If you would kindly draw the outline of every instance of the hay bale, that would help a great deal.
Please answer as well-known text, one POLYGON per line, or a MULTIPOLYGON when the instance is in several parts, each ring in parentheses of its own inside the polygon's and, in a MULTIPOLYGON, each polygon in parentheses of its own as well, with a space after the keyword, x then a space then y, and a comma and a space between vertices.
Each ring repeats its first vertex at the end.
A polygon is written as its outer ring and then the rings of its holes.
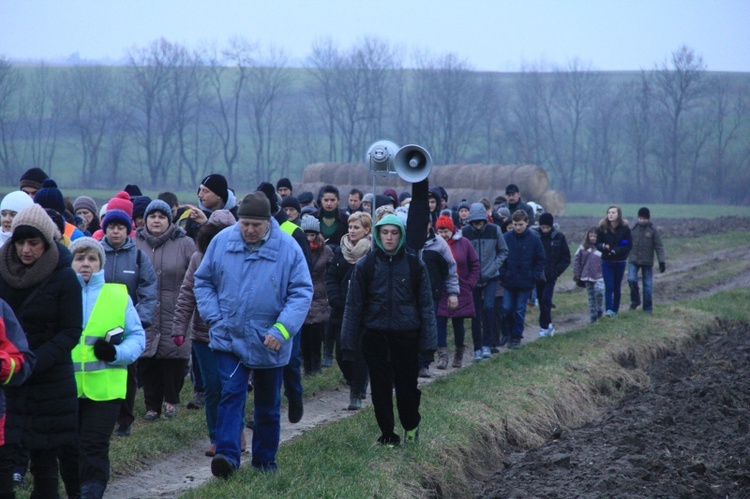
POLYGON ((316 182, 320 182, 321 175, 323 171, 327 164, 325 163, 316 163, 308 166, 304 169, 303 174, 302 184, 311 184, 316 182))
POLYGON ((535 165, 524 165, 516 168, 512 173, 511 177, 512 183, 518 185, 522 195, 522 199, 539 199, 548 188, 549 186, 548 178, 545 170, 535 165))
POLYGON ((492 165, 492 176, 491 185, 495 188, 497 192, 495 196, 503 194, 504 196, 506 186, 511 183, 511 177, 514 170, 518 166, 514 165, 492 165))
POLYGON ((554 190, 546 190, 541 196, 536 199, 537 203, 541 204, 545 211, 550 213, 554 216, 561 216, 565 215, 565 211, 566 201, 564 196, 561 192, 554 190))

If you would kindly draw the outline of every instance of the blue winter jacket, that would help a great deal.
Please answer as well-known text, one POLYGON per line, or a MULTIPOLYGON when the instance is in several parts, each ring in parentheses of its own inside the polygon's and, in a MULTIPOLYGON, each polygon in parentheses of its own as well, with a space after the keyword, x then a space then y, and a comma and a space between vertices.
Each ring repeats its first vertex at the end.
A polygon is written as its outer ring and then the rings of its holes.
MULTIPOLYGON (((145 333, 138 314, 129 296, 125 313, 124 338, 122 342, 115 346, 116 353, 115 360, 110 364, 119 365, 128 365, 136 361, 145 350, 145 333)), ((87 284, 80 275, 76 275, 82 288, 83 325, 84 330, 102 288, 105 282, 103 269, 91 276, 87 284)))
POLYGON ((501 267, 500 276, 502 286, 507 289, 533 289, 536 281, 545 281, 544 273, 546 257, 540 237, 534 232, 528 228, 519 235, 515 230, 511 230, 503 235, 508 248, 508 256, 501 267))
POLYGON ((194 292, 200 316, 209 326, 210 346, 213 350, 231 353, 239 358, 244 366, 261 369, 280 367, 288 364, 291 354, 292 340, 303 324, 312 301, 313 286, 308 266, 302 251, 294 239, 282 231, 276 221, 271 218, 268 239, 258 250, 250 253, 240 232, 240 223, 224 229, 212 240, 194 277, 194 292), (268 333, 283 343, 278 353, 266 347, 263 343, 268 333))

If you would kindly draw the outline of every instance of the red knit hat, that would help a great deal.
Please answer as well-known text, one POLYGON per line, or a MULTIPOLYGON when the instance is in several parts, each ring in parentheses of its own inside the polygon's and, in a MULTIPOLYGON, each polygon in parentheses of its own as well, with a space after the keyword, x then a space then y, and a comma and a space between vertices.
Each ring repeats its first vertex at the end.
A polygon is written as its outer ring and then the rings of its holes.
POLYGON ((116 209, 124 211, 127 214, 132 218, 133 212, 133 204, 130 195, 124 191, 119 191, 107 204, 107 211, 116 209))
POLYGON ((437 219, 436 226, 437 229, 448 229, 452 232, 455 232, 455 227, 452 218, 446 215, 442 215, 437 219))

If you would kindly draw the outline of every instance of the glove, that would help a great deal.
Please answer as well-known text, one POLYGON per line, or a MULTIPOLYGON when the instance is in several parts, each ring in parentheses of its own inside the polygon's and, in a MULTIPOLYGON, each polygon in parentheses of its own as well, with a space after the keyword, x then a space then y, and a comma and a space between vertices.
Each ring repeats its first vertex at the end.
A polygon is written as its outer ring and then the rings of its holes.
POLYGON ((172 336, 173 341, 176 346, 179 347, 183 345, 185 341, 185 336, 183 335, 179 335, 177 336, 172 336))
POLYGON ((116 351, 115 346, 101 338, 96 341, 94 345, 94 353, 96 357, 100 360, 109 362, 113 362, 116 357, 116 351))
POLYGON ((660 273, 664 273, 666 269, 666 263, 664 262, 660 262, 659 265, 659 269, 660 273))

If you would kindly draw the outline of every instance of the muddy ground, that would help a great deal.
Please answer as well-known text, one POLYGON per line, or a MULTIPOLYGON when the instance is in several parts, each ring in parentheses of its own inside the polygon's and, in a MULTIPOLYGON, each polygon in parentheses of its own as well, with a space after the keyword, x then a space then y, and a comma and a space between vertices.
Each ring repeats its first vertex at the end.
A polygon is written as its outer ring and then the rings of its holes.
MULTIPOLYGON (((543 482, 540 489, 522 488, 529 480, 520 476, 515 481, 503 477, 503 473, 523 472, 525 454, 511 456, 488 482, 473 484, 476 496, 517 497, 639 497, 652 496, 680 497, 682 491, 688 491, 686 496, 738 497, 737 493, 720 494, 729 485, 723 483, 713 490, 711 478, 718 474, 718 463, 722 463, 723 469, 733 469, 719 458, 719 451, 729 449, 729 443, 719 444, 716 453, 678 435, 678 424, 685 415, 660 418, 650 418, 653 411, 644 400, 618 414, 611 413, 598 423, 613 440, 597 442, 580 438, 576 440, 580 449, 574 451, 551 452, 547 457, 552 463, 529 460, 526 473, 533 475, 550 468, 560 472, 558 477, 543 482), (624 474, 628 465, 628 477, 643 487, 662 487, 634 489, 624 494, 610 477, 624 474), (696 484, 674 480, 681 474, 696 475, 709 485, 706 493, 696 484), (652 434, 639 439, 631 437, 636 427, 646 421, 652 434), (590 463, 578 460, 587 445, 597 458, 590 463), (560 489, 556 482, 566 478, 572 488, 560 489), (607 430, 608 424, 625 424, 622 431, 607 430), (588 478, 575 478, 588 469, 588 478), (672 462, 671 468, 658 468, 666 462, 672 462), (654 452, 641 458, 636 452, 654 452), (506 482, 510 488, 497 488, 506 482), (593 468, 598 463, 606 463, 601 467, 593 468), (559 453, 562 459, 552 459, 559 453), (650 445, 653 441, 664 445, 650 445)), ((742 250, 717 251, 708 255, 688 256, 680 260, 671 259, 667 248, 668 272, 655 275, 655 305, 710 294, 720 290, 750 285, 750 245, 742 250), (711 276, 717 265, 730 260, 744 262, 744 272, 719 279, 704 279, 707 283, 698 289, 687 283, 697 278, 711 276)), ((209 443, 206 437, 133 475, 113 477, 104 496, 113 498, 174 497, 211 479, 210 460, 202 455, 209 443)), ((743 433, 747 432, 749 399, 748 384, 744 385, 745 392, 727 399, 736 405, 727 409, 716 393, 730 394, 735 392, 722 389, 722 383, 703 385, 711 388, 691 394, 688 388, 677 390, 681 385, 678 376, 692 372, 690 382, 697 383, 723 366, 722 361, 710 369, 707 359, 699 363, 689 352, 676 360, 674 375, 660 374, 655 379, 674 379, 659 394, 666 396, 679 392, 694 401, 693 409, 706 423, 702 429, 695 428, 694 435, 702 439, 702 433, 715 428, 729 428, 729 423, 713 418, 736 411, 744 421, 743 433), (719 407, 716 411, 703 410, 706 405, 719 407), (691 359, 687 368, 685 359, 691 359)), ((290 425, 282 412, 282 442, 313 428, 352 415, 343 409, 348 403, 348 390, 343 387, 305 399, 305 416, 298 425, 290 425)), ((737 230, 750 231, 750 218, 728 217, 719 219, 677 219, 653 220, 665 237, 691 237, 737 230)), ((597 223, 599 218, 561 217, 558 221, 571 242, 580 242, 588 227, 597 223)), ((744 352, 745 365, 731 364, 733 372, 748 373, 748 342, 741 347, 726 342, 739 335, 732 333, 726 341, 716 337, 706 345, 725 346, 731 352, 744 352)), ((583 309, 580 313, 554 319, 559 334, 584 325, 588 322, 588 313, 583 309)), ((546 448, 554 449, 563 442, 570 442, 573 432, 564 432, 546 448)), ((582 292, 571 282, 558 284, 558 292, 582 292)), ((683 407, 688 402, 676 399, 660 402, 664 407, 683 407)), ((535 341, 537 329, 527 326, 524 341, 535 341)), ((748 471, 745 466, 743 483, 749 490, 748 471)), ((725 359, 728 352, 711 354, 716 358, 725 359)), ((436 375, 448 375, 454 370, 434 371, 436 375)), ((746 449, 742 463, 747 467, 748 457, 746 449)), ((419 384, 430 383, 430 379, 421 379, 419 384)), ((730 434, 729 442, 740 439, 730 434)), ((637 399, 639 395, 634 392, 629 398, 637 399)), ((625 284, 622 298, 627 297, 625 284)), ((467 357, 465 366, 472 364, 467 357)), ((750 448, 746 439, 743 447, 750 448)))

